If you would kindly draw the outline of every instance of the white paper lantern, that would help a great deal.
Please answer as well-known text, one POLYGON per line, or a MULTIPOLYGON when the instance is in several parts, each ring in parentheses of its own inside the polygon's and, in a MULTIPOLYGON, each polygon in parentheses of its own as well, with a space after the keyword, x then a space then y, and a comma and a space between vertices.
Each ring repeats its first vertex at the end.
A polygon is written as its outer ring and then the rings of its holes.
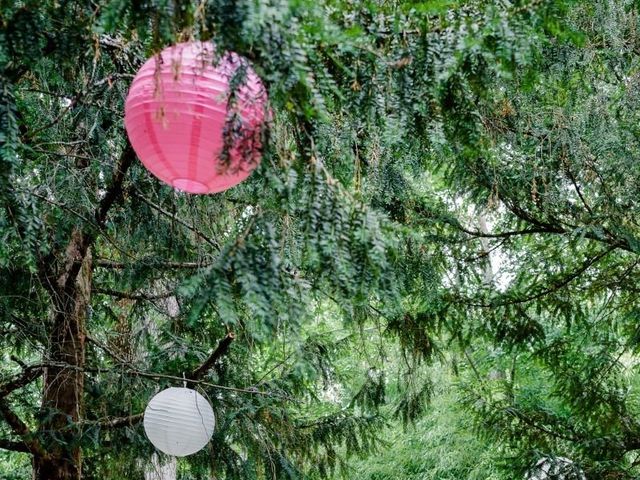
POLYGON ((543 457, 538 461, 534 467, 525 474, 525 480, 587 480, 584 472, 572 461, 564 457, 543 457))
POLYGON ((193 389, 171 387, 160 392, 151 399, 144 413, 144 427, 146 435, 154 446, 159 450, 167 454, 179 457, 193 454, 202 449, 209 441, 213 433, 215 425, 215 417, 212 407, 204 397, 193 389))

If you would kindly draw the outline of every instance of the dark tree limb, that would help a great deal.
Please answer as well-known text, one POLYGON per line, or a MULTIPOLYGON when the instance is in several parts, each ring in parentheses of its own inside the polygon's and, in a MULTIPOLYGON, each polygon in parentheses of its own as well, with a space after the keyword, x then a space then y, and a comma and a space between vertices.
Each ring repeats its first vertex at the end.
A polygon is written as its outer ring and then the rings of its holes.
MULTIPOLYGON (((517 217, 545 231, 539 233, 569 234, 571 230, 577 228, 573 225, 569 225, 565 228, 555 224, 543 221, 534 217, 534 216, 513 202, 504 202, 508 209, 517 217)), ((632 252, 634 251, 627 239, 614 237, 609 231, 602 230, 608 235, 598 235, 594 232, 587 231, 583 233, 584 237, 593 240, 603 243, 615 248, 620 248, 626 251, 632 252)))
MULTIPOLYGON (((179 377, 173 375, 159 374, 135 370, 126 371, 125 369, 124 373, 140 377, 148 378, 153 380, 162 379, 172 380, 177 382, 182 381, 189 383, 232 392, 252 395, 256 395, 288 401, 295 401, 297 400, 283 394, 261 390, 254 387, 246 388, 239 388, 209 383, 205 381, 179 377)), ((101 428, 114 429, 138 424, 143 418, 144 413, 138 413, 133 415, 108 419, 99 421, 91 421, 81 422, 85 425, 96 425, 101 428)))
POLYGON ((87 341, 91 342, 105 352, 119 363, 130 368, 131 366, 129 363, 108 347, 98 340, 91 336, 92 335, 87 334, 86 337, 87 341))
POLYGON ((3 398, 0 402, 0 413, 3 417, 6 422, 11 428, 16 435, 23 436, 27 435, 31 432, 28 427, 11 409, 6 401, 3 398))
MULTIPOLYGON (((217 363, 228 351, 229 347, 235 336, 234 332, 229 332, 225 337, 220 340, 216 348, 206 360, 198 367, 190 373, 186 381, 206 384, 200 381, 210 369, 215 367, 217 363)), ((115 429, 128 426, 135 426, 143 419, 144 413, 138 413, 133 415, 121 417, 115 417, 94 423, 104 429, 115 429)), ((136 371, 135 374, 145 377, 156 378, 171 378, 179 380, 181 378, 172 376, 159 374, 153 374, 136 371)), ((237 389, 230 387, 216 386, 217 388, 228 389, 228 390, 255 394, 266 394, 256 389, 237 389)), ((107 350, 116 360, 123 362, 118 356, 107 350)), ((101 344, 95 340, 90 338, 90 341, 103 348, 101 344)))
POLYGON ((56 275, 57 289, 47 280, 45 284, 56 291, 52 292, 57 295, 64 294, 69 298, 73 297, 75 282, 88 251, 98 235, 98 230, 105 226, 108 211, 122 194, 122 187, 127 172, 137 156, 128 141, 114 168, 110 184, 96 209, 94 216, 95 224, 83 231, 75 230, 67 248, 67 261, 63 264, 61 269, 56 275))
POLYGON ((13 441, 5 439, 0 439, 0 449, 8 450, 11 451, 27 453, 31 453, 29 449, 25 443, 21 441, 13 441))
POLYGON ((46 458, 47 454, 36 438, 29 438, 31 434, 30 430, 26 424, 11 409, 8 404, 4 399, 0 399, 0 413, 13 432, 22 439, 24 445, 28 452, 41 457, 46 458))
POLYGON ((560 280, 550 286, 530 295, 516 298, 511 298, 500 302, 497 298, 495 302, 487 303, 471 303, 461 298, 457 298, 456 301, 464 301, 468 306, 483 308, 491 308, 509 305, 515 305, 530 302, 541 298, 549 294, 555 293, 568 285, 576 279, 592 266, 604 258, 617 248, 612 246, 594 256, 589 258, 579 267, 565 276, 560 280))
POLYGON ((10 380, 0 385, 0 400, 12 392, 27 385, 43 374, 43 368, 39 365, 35 365, 31 366, 26 366, 21 374, 10 380))
MULTIPOLYGON (((226 336, 221 339, 215 349, 207 359, 198 367, 191 372, 184 380, 193 383, 202 383, 199 381, 203 378, 207 371, 214 367, 217 362, 228 352, 229 347, 235 336, 234 332, 229 332, 226 336)), ((101 349, 119 363, 131 371, 132 374, 150 378, 164 378, 182 380, 182 378, 169 375, 146 372, 139 370, 122 358, 108 347, 98 340, 88 335, 86 339, 101 349)), ((246 389, 235 389, 231 387, 226 387, 218 385, 212 385, 213 387, 218 388, 236 391, 249 391, 246 389)), ((250 393, 257 393, 251 389, 250 393)))
POLYGON ((558 229, 552 229, 544 227, 537 227, 520 230, 500 232, 496 233, 484 232, 468 229, 458 223, 454 225, 463 232, 474 237, 483 238, 498 238, 503 239, 518 236, 540 233, 565 233, 564 230, 558 229))
MULTIPOLYGON (((238 388, 213 384, 201 380, 185 379, 177 376, 138 371, 124 372, 139 377, 154 379, 166 379, 176 381, 184 381, 189 383, 232 392, 254 395, 258 395, 288 401, 296 401, 290 397, 280 394, 272 392, 260 390, 254 387, 248 388, 238 388)), ((83 422, 84 425, 98 425, 100 428, 113 429, 129 426, 134 426, 140 422, 143 418, 144 414, 141 412, 133 415, 121 417, 116 417, 99 421, 91 421, 83 422)))
MULTIPOLYGON (((508 407, 504 409, 506 413, 516 418, 527 425, 555 438, 566 441, 578 443, 582 442, 582 439, 572 435, 566 435, 555 431, 545 426, 540 424, 527 416, 515 407, 508 407)), ((564 425, 565 428, 568 428, 568 425, 564 425)))
POLYGON ((193 380, 198 380, 204 377, 211 368, 215 367, 218 361, 227 353, 231 343, 234 339, 236 335, 232 332, 229 332, 224 338, 220 340, 216 348, 206 360, 198 367, 190 373, 189 378, 193 380))
POLYGON ((107 214, 109 210, 122 194, 122 188, 126 174, 136 158, 135 152, 128 141, 115 167, 112 177, 111 183, 107 190, 98 207, 95 214, 95 218, 98 225, 104 226, 107 214))

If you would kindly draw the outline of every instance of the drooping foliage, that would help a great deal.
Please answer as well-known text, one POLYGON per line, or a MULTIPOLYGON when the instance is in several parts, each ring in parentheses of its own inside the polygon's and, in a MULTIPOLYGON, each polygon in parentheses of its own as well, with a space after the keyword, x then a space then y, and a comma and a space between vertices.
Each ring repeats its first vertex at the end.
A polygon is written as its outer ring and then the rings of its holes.
POLYGON ((579 462, 589 478, 636 478, 637 472, 638 407, 636 390, 637 312, 636 292, 638 244, 638 193, 637 5, 632 2, 589 2, 572 6, 565 18, 569 42, 556 37, 536 50, 533 76, 517 71, 512 81, 499 83, 491 92, 494 101, 479 108, 483 140, 471 157, 452 155, 446 179, 458 198, 451 224, 461 230, 463 243, 452 247, 457 262, 454 281, 445 296, 463 354, 466 371, 461 386, 480 432, 509 449, 508 467, 522 472, 542 457, 563 455, 579 462))

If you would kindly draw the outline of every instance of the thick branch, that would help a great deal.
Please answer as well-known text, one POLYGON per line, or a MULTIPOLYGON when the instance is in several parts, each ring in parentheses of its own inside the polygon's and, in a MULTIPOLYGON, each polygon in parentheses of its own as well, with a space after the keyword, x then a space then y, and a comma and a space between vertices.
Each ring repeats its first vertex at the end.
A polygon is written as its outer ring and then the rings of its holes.
POLYGON ((115 167, 113 174, 111 183, 100 203, 96 211, 95 218, 98 225, 103 226, 106 220, 106 217, 109 210, 122 193, 122 187, 127 172, 136 158, 136 154, 128 141, 115 167))
MULTIPOLYGON (((514 203, 504 202, 509 210, 520 219, 532 224, 544 231, 540 233, 550 233, 563 234, 570 233, 570 231, 562 227, 537 219, 514 203)), ((586 231, 582 234, 586 238, 604 243, 613 247, 632 252, 634 251, 627 239, 614 237, 607 231, 608 236, 597 235, 595 232, 586 231)), ((575 229, 575 226, 569 225, 570 228, 575 229)))
POLYGON ((28 427, 11 409, 4 399, 0 399, 0 413, 6 422, 15 434, 23 439, 25 447, 31 453, 45 458, 46 453, 40 444, 36 439, 26 439, 31 433, 28 427))
POLYGON ((219 360, 227 353, 231 343, 234 339, 236 335, 232 332, 230 332, 222 339, 221 339, 216 348, 204 362, 189 375, 189 378, 193 380, 198 380, 204 377, 209 370, 214 367, 219 360))
POLYGON ((500 306, 521 304, 540 299, 545 296, 560 290, 575 280, 593 265, 595 264, 617 248, 612 246, 584 262, 579 268, 565 276, 558 282, 536 293, 524 297, 514 298, 503 301, 497 301, 490 303, 469 303, 467 304, 474 307, 491 308, 500 306))
MULTIPOLYGON (((500 238, 507 239, 512 237, 526 235, 542 233, 562 234, 567 233, 566 230, 558 226, 547 223, 540 222, 527 216, 527 219, 521 216, 526 214, 515 206, 510 206, 510 210, 516 215, 532 224, 533 226, 522 230, 518 230, 493 233, 474 230, 465 227, 459 220, 445 219, 446 223, 450 224, 459 230, 467 234, 477 238, 500 238)), ((421 205, 417 205, 414 210, 422 216, 427 218, 432 216, 426 208, 421 205)))
POLYGON ((516 236, 526 235, 538 233, 565 233, 565 231, 561 229, 553 229, 545 227, 537 227, 520 230, 494 233, 478 231, 465 228, 462 224, 456 222, 455 226, 463 232, 478 238, 508 238, 516 236))
MULTIPOLYGON (((213 384, 200 380, 195 380, 190 378, 184 379, 177 376, 138 371, 133 370, 129 372, 125 372, 136 376, 154 379, 167 379, 177 381, 185 381, 188 383, 239 393, 254 395, 258 395, 275 398, 288 401, 295 401, 287 396, 278 394, 271 392, 263 391, 253 387, 249 388, 237 388, 213 384)), ((88 425, 98 425, 100 428, 113 429, 129 426, 133 426, 139 423, 143 419, 144 413, 139 413, 124 417, 117 417, 105 420, 94 422, 84 422, 88 425)))
POLYGON ((15 434, 21 436, 28 435, 30 432, 28 427, 10 408, 6 401, 3 398, 0 402, 0 412, 6 422, 11 428, 15 434))
MULTIPOLYGON (((211 369, 215 367, 216 363, 227 353, 230 345, 236 336, 230 331, 218 344, 216 348, 207 359, 186 378, 170 375, 142 371, 135 368, 121 358, 101 343, 95 339, 88 337, 88 340, 101 348, 128 369, 124 373, 146 378, 155 379, 166 379, 185 382, 238 393, 244 393, 254 395, 261 395, 291 401, 292 399, 286 396, 260 390, 254 387, 248 388, 238 388, 220 385, 212 384, 200 379, 211 369)), ((102 428, 113 429, 128 426, 133 426, 140 422, 143 417, 143 412, 124 417, 117 417, 105 420, 94 422, 85 422, 89 425, 97 425, 102 428)))
POLYGON ((574 442, 581 442, 582 440, 576 437, 559 433, 552 430, 551 429, 539 424, 525 415, 516 408, 512 407, 504 409, 507 413, 515 417, 527 425, 555 438, 567 441, 574 442))
MULTIPOLYGON (((62 266, 62 270, 57 274, 57 283, 61 292, 65 292, 68 298, 73 298, 74 287, 79 272, 89 249, 97 236, 97 230, 89 230, 83 231, 75 230, 70 241, 67 251, 68 261, 62 266)), ((97 229, 103 228, 109 210, 122 193, 122 187, 126 174, 136 157, 135 152, 128 142, 114 168, 111 182, 104 196, 97 207, 94 216, 97 229)))
POLYGON ((0 449, 8 450, 11 451, 27 453, 31 453, 29 449, 25 443, 21 441, 18 442, 5 439, 0 439, 0 449))
POLYGON ((13 379, 8 381, 0 386, 0 399, 4 398, 10 393, 29 384, 40 376, 43 372, 43 368, 39 365, 27 366, 22 373, 13 379))
MULTIPOLYGON (((100 342, 88 336, 88 340, 101 348, 121 364, 129 369, 132 375, 154 379, 169 379, 207 386, 214 388, 241 393, 246 393, 256 395, 279 396, 253 388, 244 389, 212 384, 200 380, 228 351, 229 347, 235 336, 231 331, 218 343, 216 348, 206 360, 198 367, 185 379, 175 376, 141 371, 136 369, 113 352, 100 342)), ((140 422, 143 417, 143 413, 136 414, 124 417, 118 417, 96 422, 87 422, 87 424, 94 424, 98 425, 102 428, 113 429, 129 426, 133 426, 140 422)), ((280 398, 288 400, 285 396, 280 398)))

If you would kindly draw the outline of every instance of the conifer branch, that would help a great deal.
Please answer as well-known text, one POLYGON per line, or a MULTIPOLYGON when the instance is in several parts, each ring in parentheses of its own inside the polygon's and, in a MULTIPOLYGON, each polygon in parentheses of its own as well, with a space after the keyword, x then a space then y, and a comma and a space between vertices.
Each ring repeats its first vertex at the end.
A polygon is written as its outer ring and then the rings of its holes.
POLYGON ((534 428, 548 435, 558 439, 576 443, 581 442, 581 439, 571 435, 566 435, 556 432, 545 426, 539 424, 530 418, 514 407, 505 408, 505 412, 513 416, 521 421, 530 427, 534 428))
POLYGON ((30 366, 26 366, 21 374, 5 383, 0 385, 0 400, 12 392, 27 385, 39 377, 43 373, 43 369, 41 365, 32 365, 30 366))
MULTIPOLYGON (((67 249, 67 255, 68 259, 56 276, 59 289, 67 294, 69 298, 73 297, 72 293, 74 289, 75 282, 87 252, 97 237, 97 230, 86 229, 86 231, 74 230, 67 249)), ((122 187, 126 174, 136 157, 135 152, 128 141, 114 169, 111 182, 97 208, 94 215, 95 227, 102 229, 106 221, 107 213, 122 193, 122 187)), ((47 280, 45 284, 53 288, 47 280)))
MULTIPOLYGON (((542 231, 536 233, 567 234, 576 229, 576 225, 568 225, 569 229, 558 225, 561 223, 554 224, 538 219, 514 202, 504 202, 508 209, 517 217, 535 226, 534 228, 538 228, 542 231)), ((632 252, 634 251, 627 239, 614 237, 609 231, 607 236, 597 234, 591 231, 585 231, 581 234, 586 238, 600 242, 615 248, 620 248, 624 250, 632 252)))
MULTIPOLYGON (((218 343, 216 348, 208 358, 197 368, 190 374, 187 381, 192 382, 201 379, 210 369, 214 367, 221 357, 226 354, 232 341, 235 337, 234 333, 230 332, 218 343)), ((117 417, 105 420, 99 422, 99 426, 104 429, 115 429, 127 426, 134 426, 142 420, 144 415, 143 413, 139 413, 133 415, 122 417, 117 417)))
POLYGON ((98 288, 94 288, 93 291, 94 293, 101 294, 118 298, 122 299, 137 300, 154 300, 170 298, 176 294, 173 292, 165 292, 157 294, 137 293, 133 293, 125 292, 109 289, 98 288))
MULTIPOLYGON (((192 384, 206 386, 212 388, 240 393, 277 398, 288 401, 292 400, 290 397, 267 391, 260 390, 254 387, 246 388, 239 388, 209 383, 201 380, 209 369, 213 368, 220 358, 227 353, 230 345, 235 337, 235 333, 229 332, 218 344, 218 345, 208 358, 187 377, 183 378, 178 376, 165 374, 142 371, 137 369, 127 362, 101 342, 87 335, 87 340, 93 343, 104 351, 127 369, 123 373, 146 378, 155 379, 165 379, 186 382, 192 384)), ((135 425, 141 421, 143 417, 143 413, 138 413, 133 415, 113 418, 94 422, 82 422, 86 425, 97 425, 101 428, 112 429, 135 425)))
POLYGON ((116 417, 103 420, 97 423, 101 429, 115 429, 128 426, 131 427, 136 425, 142 421, 144 417, 144 413, 140 413, 123 417, 116 417))
POLYGON ((220 340, 216 348, 206 360, 201 365, 191 372, 189 378, 193 380, 198 380, 204 377, 211 368, 215 367, 217 363, 228 351, 231 343, 234 339, 236 335, 232 332, 229 332, 224 338, 220 340))
POLYGON ((502 239, 539 233, 567 233, 561 229, 554 229, 550 227, 535 227, 521 230, 500 232, 496 233, 478 231, 469 229, 463 226, 461 223, 457 222, 455 225, 458 229, 467 234, 479 238, 487 238, 502 239))
MULTIPOLYGON (((501 306, 522 304, 536 300, 560 290, 572 282, 589 269, 593 265, 597 263, 604 258, 617 247, 612 246, 594 256, 589 258, 575 270, 562 278, 562 279, 548 287, 543 289, 536 293, 522 297, 509 299, 502 301, 498 301, 490 303, 467 303, 469 306, 483 308, 493 308, 501 306)), ((461 297, 457 297, 455 301, 460 301, 461 297)))
MULTIPOLYGON (((237 388, 214 384, 199 380, 195 380, 172 375, 160 374, 133 370, 129 372, 124 372, 137 376, 153 379, 166 379, 193 384, 205 386, 212 388, 234 392, 276 398, 287 401, 292 401, 293 399, 287 396, 256 389, 258 388, 237 388)), ((117 417, 105 420, 94 422, 83 422, 84 425, 97 425, 101 428, 114 429, 129 426, 134 426, 142 420, 144 415, 143 413, 138 413, 133 415, 122 417, 117 417)))
POLYGON ((95 216, 96 222, 100 227, 104 226, 107 214, 110 209, 123 192, 122 188, 126 174, 136 158, 135 151, 128 141, 114 169, 111 182, 96 211, 95 216))
POLYGON ((0 399, 0 413, 5 421, 16 435, 22 438, 26 449, 31 453, 45 458, 46 453, 37 439, 33 438, 25 439, 31 435, 30 429, 27 426, 10 407, 4 399, 0 399))
POLYGON ((131 194, 153 209, 183 226, 194 233, 203 240, 218 250, 222 250, 219 244, 208 236, 192 225, 186 222, 174 214, 168 211, 162 207, 156 204, 139 193, 135 191, 131 194))
MULTIPOLYGON (((209 262, 187 262, 165 261, 158 262, 154 262, 148 264, 155 268, 180 269, 197 269, 206 267, 212 264, 209 262)), ((125 269, 133 265, 137 265, 134 262, 130 263, 121 262, 107 259, 97 259, 94 263, 95 266, 108 269, 121 270, 125 269)))
POLYGON ((29 449, 26 444, 22 441, 13 441, 5 439, 0 439, 0 449, 11 451, 26 453, 31 453, 29 449))
POLYGON ((30 433, 28 426, 12 411, 8 404, 4 399, 0 399, 0 412, 6 422, 17 435, 22 436, 26 435, 30 433))

